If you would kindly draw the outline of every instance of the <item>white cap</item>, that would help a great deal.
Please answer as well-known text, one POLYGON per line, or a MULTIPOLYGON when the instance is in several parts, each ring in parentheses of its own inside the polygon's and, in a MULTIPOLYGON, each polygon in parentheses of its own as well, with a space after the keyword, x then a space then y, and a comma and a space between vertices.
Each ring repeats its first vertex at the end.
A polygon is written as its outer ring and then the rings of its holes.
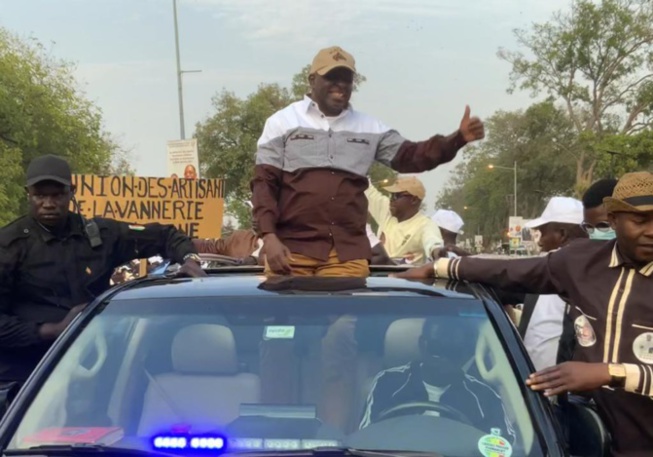
POLYGON ((432 216, 432 220, 442 229, 444 229, 454 233, 460 233, 464 223, 462 219, 456 212, 449 210, 443 210, 441 209, 436 211, 434 215, 432 216))
POLYGON ((549 201, 545 209, 540 217, 530 221, 525 224, 525 228, 537 228, 549 223, 561 223, 579 225, 583 222, 583 205, 581 201, 570 197, 552 197, 549 201))

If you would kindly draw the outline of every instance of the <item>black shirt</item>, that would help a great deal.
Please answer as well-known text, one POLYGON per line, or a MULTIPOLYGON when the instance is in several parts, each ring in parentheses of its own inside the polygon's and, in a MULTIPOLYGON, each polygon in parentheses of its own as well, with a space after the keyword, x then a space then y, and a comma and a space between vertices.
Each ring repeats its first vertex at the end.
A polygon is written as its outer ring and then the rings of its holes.
MULTIPOLYGON (((492 429, 497 428, 502 430, 512 443, 516 440, 514 427, 505 413, 505 409, 500 397, 489 385, 461 371, 459 378, 450 385, 442 389, 443 393, 437 402, 450 407, 464 414, 475 428, 490 433, 492 429)), ((396 406, 413 403, 427 403, 431 401, 422 373, 422 364, 416 361, 403 366, 396 367, 385 370, 377 374, 373 382, 359 427, 361 429, 381 420, 381 414, 396 406)), ((420 413, 422 414, 428 409, 424 408, 420 413)))
POLYGON ((189 238, 172 226, 156 224, 135 225, 108 219, 96 218, 102 241, 100 246, 92 248, 83 228, 83 222, 78 215, 70 213, 64 230, 58 235, 52 233, 30 217, 22 217, 0 229, 0 381, 24 380, 33 369, 49 346, 49 342, 45 342, 39 337, 38 326, 43 323, 53 323, 61 321, 74 306, 89 302, 109 288, 111 276, 115 268, 132 260, 160 255, 181 263, 185 255, 196 252, 189 238))

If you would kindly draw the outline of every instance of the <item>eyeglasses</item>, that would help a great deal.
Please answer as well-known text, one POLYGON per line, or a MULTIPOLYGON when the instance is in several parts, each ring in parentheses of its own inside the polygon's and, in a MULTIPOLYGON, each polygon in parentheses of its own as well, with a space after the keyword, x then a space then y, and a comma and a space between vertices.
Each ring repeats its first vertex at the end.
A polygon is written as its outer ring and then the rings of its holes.
POLYGON ((397 200, 406 197, 411 197, 412 195, 406 192, 401 192, 399 193, 392 193, 390 196, 390 200, 397 200))
POLYGON ((591 234, 596 230, 604 233, 610 231, 612 228, 609 222, 603 221, 595 225, 595 226, 590 224, 586 222, 581 222, 581 227, 586 233, 591 234))

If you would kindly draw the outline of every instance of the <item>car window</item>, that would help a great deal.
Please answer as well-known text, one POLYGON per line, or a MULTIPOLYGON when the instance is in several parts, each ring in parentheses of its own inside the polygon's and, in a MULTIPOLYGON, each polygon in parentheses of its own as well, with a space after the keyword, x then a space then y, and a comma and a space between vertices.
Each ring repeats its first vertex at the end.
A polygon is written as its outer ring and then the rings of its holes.
POLYGON ((490 449, 511 450, 517 455, 542 455, 520 386, 501 342, 481 303, 473 299, 361 294, 357 295, 246 297, 128 300, 111 302, 90 321, 61 358, 21 420, 8 448, 18 448, 65 442, 86 442, 142 448, 180 444, 179 437, 220 437, 232 449, 292 449, 325 445, 375 449, 439 452, 445 455, 489 455, 490 449))

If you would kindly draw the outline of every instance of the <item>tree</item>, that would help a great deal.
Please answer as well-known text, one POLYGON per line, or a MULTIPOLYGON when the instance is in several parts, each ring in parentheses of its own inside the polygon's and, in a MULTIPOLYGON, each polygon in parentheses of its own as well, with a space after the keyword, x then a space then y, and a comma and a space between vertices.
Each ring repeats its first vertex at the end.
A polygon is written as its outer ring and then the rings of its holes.
MULTIPOLYGON (((291 88, 286 88, 276 84, 261 83, 257 90, 243 99, 239 98, 232 92, 224 90, 211 100, 216 113, 196 126, 195 136, 198 140, 200 161, 202 173, 205 177, 225 179, 227 212, 234 215, 242 227, 251 227, 251 209, 245 202, 251 198, 250 183, 254 172, 256 146, 267 118, 294 101, 299 100, 309 91, 308 78, 310 66, 306 66, 292 78, 291 88)), ((371 171, 371 176, 374 181, 393 178, 395 174, 392 170, 376 164, 371 171)), ((354 91, 365 81, 365 77, 359 74, 355 80, 354 91)))
POLYGON ((533 57, 528 57, 519 52, 499 51, 499 57, 512 64, 510 92, 519 89, 530 90, 535 95, 544 93, 563 103, 568 116, 579 136, 577 142, 568 145, 568 150, 576 159, 576 195, 582 193, 592 180, 598 162, 606 158, 601 144, 607 136, 615 134, 631 135, 653 126, 653 3, 649 0, 601 0, 598 4, 591 0, 574 0, 569 13, 558 12, 549 22, 534 25, 531 31, 516 30, 515 34, 520 45, 526 48, 533 57))
POLYGON ((599 177, 617 177, 629 172, 635 171, 650 170, 653 163, 653 131, 649 130, 645 130, 635 134, 627 135, 622 134, 612 135, 605 138, 601 145, 602 150, 605 152, 597 163, 596 169, 599 177))
POLYGON ((439 196, 437 204, 439 208, 452 209, 463 216, 468 235, 481 234, 486 241, 498 240, 507 227, 508 217, 513 215, 514 177, 512 168, 517 162, 518 215, 527 218, 537 217, 544 208, 547 199, 554 195, 568 195, 573 193, 575 174, 575 159, 564 151, 565 144, 574 141, 575 131, 564 111, 556 107, 551 101, 534 104, 525 111, 506 112, 498 111, 486 121, 488 135, 486 141, 465 151, 463 156, 464 161, 457 166, 447 188, 439 196))
POLYGON ((24 41, 0 27, 0 224, 7 223, 25 209, 26 201, 23 196, 24 170, 32 159, 43 154, 52 153, 65 157, 75 172, 92 173, 111 173, 116 165, 121 165, 123 171, 129 171, 130 167, 125 167, 126 152, 120 150, 103 129, 100 110, 83 96, 72 74, 73 66, 51 57, 37 40, 24 41))

